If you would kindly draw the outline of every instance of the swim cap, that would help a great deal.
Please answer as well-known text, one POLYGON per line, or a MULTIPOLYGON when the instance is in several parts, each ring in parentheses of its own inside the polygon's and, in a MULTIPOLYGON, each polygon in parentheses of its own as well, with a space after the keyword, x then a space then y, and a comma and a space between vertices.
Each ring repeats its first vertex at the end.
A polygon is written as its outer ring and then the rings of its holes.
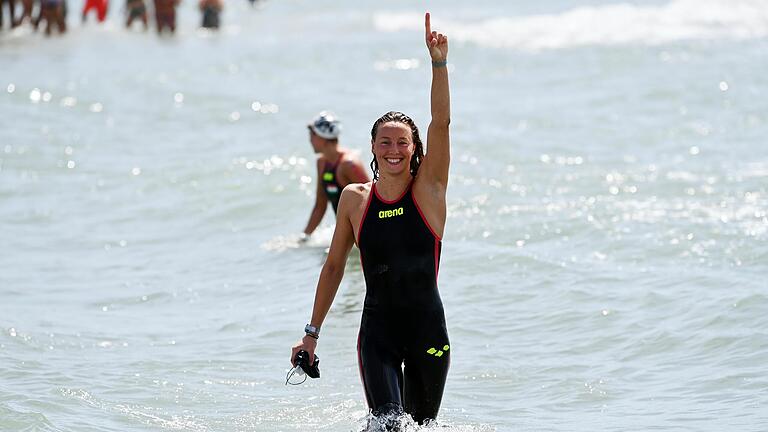
POLYGON ((314 133, 322 138, 331 140, 333 139, 337 139, 341 131, 341 124, 340 122, 333 113, 326 111, 322 111, 307 125, 314 133))

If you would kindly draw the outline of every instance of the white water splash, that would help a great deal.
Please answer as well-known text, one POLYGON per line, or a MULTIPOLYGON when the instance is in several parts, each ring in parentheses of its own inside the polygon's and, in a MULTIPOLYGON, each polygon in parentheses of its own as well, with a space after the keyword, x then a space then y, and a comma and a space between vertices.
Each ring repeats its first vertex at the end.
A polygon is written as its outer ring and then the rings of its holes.
MULTIPOLYGON (((685 40, 709 40, 726 39, 741 40, 768 37, 768 3, 758 0, 675 0, 660 6, 640 6, 626 4, 592 7, 581 7, 557 14, 505 17, 500 17, 473 23, 445 20, 437 24, 456 41, 475 43, 482 46, 526 50, 559 49, 581 46, 598 45, 659 45, 685 40)), ((420 13, 377 13, 373 19, 377 30, 388 32, 421 29, 420 13)))

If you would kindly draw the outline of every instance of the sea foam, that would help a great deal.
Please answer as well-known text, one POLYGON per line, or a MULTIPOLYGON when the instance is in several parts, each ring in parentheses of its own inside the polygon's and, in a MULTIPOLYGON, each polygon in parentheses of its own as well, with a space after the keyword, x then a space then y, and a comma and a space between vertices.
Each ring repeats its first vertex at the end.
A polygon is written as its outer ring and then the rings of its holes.
MULTIPOLYGON (((675 0, 666 4, 653 6, 640 6, 626 3, 606 6, 587 6, 575 8, 560 13, 522 16, 505 16, 473 22, 446 19, 439 21, 440 29, 448 33, 453 40, 478 44, 482 46, 526 50, 560 49, 573 47, 595 45, 659 45, 686 40, 715 40, 722 39, 741 40, 768 37, 768 3, 758 0, 675 0)), ((388 32, 421 29, 420 13, 401 13, 379 12, 374 17, 374 24, 378 30, 388 32)))

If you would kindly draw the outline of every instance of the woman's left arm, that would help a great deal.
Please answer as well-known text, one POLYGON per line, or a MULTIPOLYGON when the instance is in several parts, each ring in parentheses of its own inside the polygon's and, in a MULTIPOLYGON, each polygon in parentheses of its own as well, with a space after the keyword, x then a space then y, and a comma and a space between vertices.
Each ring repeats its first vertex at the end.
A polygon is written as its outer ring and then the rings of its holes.
POLYGON ((447 186, 450 158, 449 132, 450 116, 450 98, 447 66, 448 40, 447 36, 431 30, 430 15, 428 12, 425 16, 425 23, 426 43, 430 54, 432 67, 431 102, 431 121, 428 128, 427 139, 427 153, 419 170, 421 175, 426 175, 429 183, 438 183, 443 189, 447 186))

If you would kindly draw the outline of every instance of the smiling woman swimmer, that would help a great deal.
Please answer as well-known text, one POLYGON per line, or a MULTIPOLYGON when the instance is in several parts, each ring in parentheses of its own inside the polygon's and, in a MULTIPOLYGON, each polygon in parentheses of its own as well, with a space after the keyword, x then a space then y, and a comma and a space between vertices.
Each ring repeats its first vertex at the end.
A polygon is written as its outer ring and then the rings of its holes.
POLYGON ((371 144, 374 181, 364 184, 354 183, 344 188, 340 199, 335 230, 329 252, 318 281, 311 320, 305 328, 305 336, 292 349, 291 362, 300 350, 308 351, 310 360, 314 358, 321 326, 330 308, 342 278, 348 254, 354 242, 359 247, 366 286, 366 294, 358 340, 358 358, 361 377, 368 405, 374 416, 407 413, 420 423, 437 418, 450 362, 450 349, 443 308, 437 285, 442 239, 446 220, 446 192, 449 170, 449 139, 450 103, 447 65, 448 37, 431 30, 429 13, 425 17, 425 38, 431 61, 431 121, 428 128, 426 155, 416 126, 411 118, 400 112, 388 112, 373 123, 371 144))

